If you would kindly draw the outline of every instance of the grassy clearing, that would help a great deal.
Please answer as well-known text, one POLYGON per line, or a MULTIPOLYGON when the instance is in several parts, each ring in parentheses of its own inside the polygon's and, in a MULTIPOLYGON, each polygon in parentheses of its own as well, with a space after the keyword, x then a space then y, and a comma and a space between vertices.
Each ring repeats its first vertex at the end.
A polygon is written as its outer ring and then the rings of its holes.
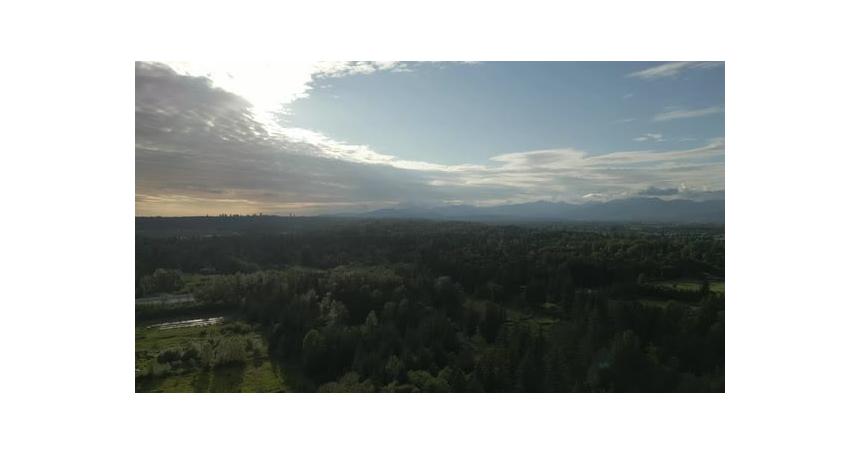
POLYGON ((142 379, 138 381, 138 391, 155 392, 288 392, 293 390, 281 380, 271 363, 267 360, 258 365, 222 367, 155 378, 142 379))
MULTIPOLYGON (((699 291, 702 285, 701 281, 687 280, 673 280, 671 281, 652 282, 653 285, 672 289, 674 289, 685 291, 699 291)), ((710 291, 718 293, 725 293, 725 283, 722 281, 709 282, 710 291)))
POLYGON ((540 313, 534 314, 530 314, 514 309, 506 309, 507 320, 506 323, 528 327, 529 330, 534 333, 539 333, 541 329, 548 329, 560 320, 555 317, 540 313))
POLYGON ((136 392, 283 392, 308 390, 310 384, 298 368, 279 365, 268 358, 265 339, 247 324, 232 322, 205 327, 186 327, 167 329, 140 327, 136 328, 135 358, 136 380, 136 392))
POLYGON ((181 292, 192 294, 197 291, 203 287, 210 281, 212 277, 208 275, 196 274, 183 274, 183 286, 181 292))
POLYGON ((650 307, 665 308, 676 301, 670 300, 646 299, 639 299, 639 301, 643 306, 650 307))

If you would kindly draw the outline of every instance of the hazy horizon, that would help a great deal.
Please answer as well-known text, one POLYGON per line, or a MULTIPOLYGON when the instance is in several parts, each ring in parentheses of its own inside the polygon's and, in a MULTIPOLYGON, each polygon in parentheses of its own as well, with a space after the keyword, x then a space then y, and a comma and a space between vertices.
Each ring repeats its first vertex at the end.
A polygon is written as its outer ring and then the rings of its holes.
MULTIPOLYGON (((554 201, 540 200, 509 204, 505 203, 488 205, 470 204, 451 204, 437 205, 407 202, 401 203, 372 210, 363 210, 351 212, 347 211, 338 211, 311 213, 290 212, 278 213, 267 213, 262 211, 254 212, 244 212, 192 213, 176 215, 161 215, 157 214, 147 215, 136 214, 136 217, 206 217, 229 216, 269 216, 288 217, 292 216, 311 217, 353 216, 365 214, 370 215, 385 209, 417 209, 424 210, 466 207, 481 209, 488 209, 545 204, 560 205, 568 205, 574 207, 584 207, 604 204, 608 202, 619 201, 623 199, 615 199, 608 201, 592 201, 574 202, 554 201)), ((635 195, 625 199, 659 199, 663 201, 681 201, 698 203, 724 201, 724 195, 723 190, 696 200, 673 197, 673 195, 655 195, 651 194, 635 195)))

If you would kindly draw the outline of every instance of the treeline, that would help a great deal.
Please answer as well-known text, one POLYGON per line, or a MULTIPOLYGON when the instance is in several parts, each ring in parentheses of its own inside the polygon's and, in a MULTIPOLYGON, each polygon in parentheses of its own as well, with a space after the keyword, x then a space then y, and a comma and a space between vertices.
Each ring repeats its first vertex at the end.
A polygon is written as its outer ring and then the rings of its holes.
MULTIPOLYGON (((343 265, 380 265, 417 267, 435 276, 450 276, 469 293, 476 292, 487 298, 493 292, 512 296, 528 285, 532 299, 543 300, 545 296, 557 300, 576 287, 604 287, 614 283, 635 281, 642 276, 656 280, 724 275, 724 245, 721 228, 589 226, 559 228, 485 225, 473 223, 401 221, 355 221, 333 220, 328 225, 323 220, 314 220, 313 230, 301 224, 288 229, 252 230, 242 235, 220 236, 193 235, 194 230, 185 231, 184 236, 164 237, 136 236, 137 296, 149 295, 147 286, 141 280, 159 268, 180 270, 187 273, 244 273, 295 266, 328 269, 343 265)), ((156 225, 157 219, 146 219, 146 226, 156 225)))

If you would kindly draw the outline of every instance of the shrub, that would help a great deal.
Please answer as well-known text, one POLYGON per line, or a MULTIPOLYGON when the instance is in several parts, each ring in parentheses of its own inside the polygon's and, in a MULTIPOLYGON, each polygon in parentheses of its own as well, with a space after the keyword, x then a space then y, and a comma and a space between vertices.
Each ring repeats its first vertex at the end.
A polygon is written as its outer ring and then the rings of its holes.
POLYGON ((410 383, 414 384, 417 387, 423 392, 450 392, 450 385, 443 379, 435 377, 427 371, 421 370, 410 370, 407 374, 410 383))
POLYGON ((165 364, 161 363, 155 360, 150 363, 146 372, 150 376, 159 376, 164 375, 170 372, 171 368, 169 364, 165 364))
POLYGON ((199 348, 199 356, 200 364, 203 368, 207 368, 213 365, 214 359, 214 350, 212 346, 209 342, 202 342, 199 348))
POLYGON ((228 337, 222 339, 217 346, 215 355, 214 366, 223 366, 231 364, 245 364, 245 345, 242 337, 228 337))
POLYGON ((247 323, 241 321, 233 322, 225 325, 221 329, 221 333, 226 334, 233 334, 242 335, 250 333, 252 331, 252 327, 247 323))
POLYGON ((360 377, 358 373, 351 371, 340 378, 339 382, 329 382, 319 387, 318 391, 326 393, 367 393, 376 391, 371 381, 368 379, 360 383, 360 377))
POLYGON ((164 350, 160 351, 156 358, 159 363, 166 364, 181 359, 183 353, 179 348, 175 347, 171 347, 164 350))
POLYGON ((181 358, 183 362, 188 362, 199 358, 199 350, 196 345, 192 344, 183 351, 181 358))
POLYGON ((249 337, 246 341, 246 350, 248 351, 256 358, 263 356, 265 349, 261 340, 257 338, 253 338, 249 337))

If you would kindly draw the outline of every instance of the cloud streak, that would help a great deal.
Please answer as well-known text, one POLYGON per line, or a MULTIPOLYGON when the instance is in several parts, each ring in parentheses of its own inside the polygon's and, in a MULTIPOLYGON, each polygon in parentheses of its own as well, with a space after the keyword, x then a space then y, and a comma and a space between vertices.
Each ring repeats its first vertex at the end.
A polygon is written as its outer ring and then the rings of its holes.
POLYGON ((719 106, 713 106, 705 108, 692 110, 682 109, 674 109, 658 114, 653 117, 653 121, 660 122, 675 120, 701 117, 723 113, 723 108, 719 106))
POLYGON ((664 141, 662 134, 658 133, 646 133, 638 137, 634 138, 634 141, 641 142, 651 141, 660 142, 664 141))
POLYGON ((672 62, 659 65, 631 73, 626 76, 646 80, 652 80, 666 78, 673 78, 684 72, 692 70, 702 70, 714 68, 721 66, 723 62, 672 62))

